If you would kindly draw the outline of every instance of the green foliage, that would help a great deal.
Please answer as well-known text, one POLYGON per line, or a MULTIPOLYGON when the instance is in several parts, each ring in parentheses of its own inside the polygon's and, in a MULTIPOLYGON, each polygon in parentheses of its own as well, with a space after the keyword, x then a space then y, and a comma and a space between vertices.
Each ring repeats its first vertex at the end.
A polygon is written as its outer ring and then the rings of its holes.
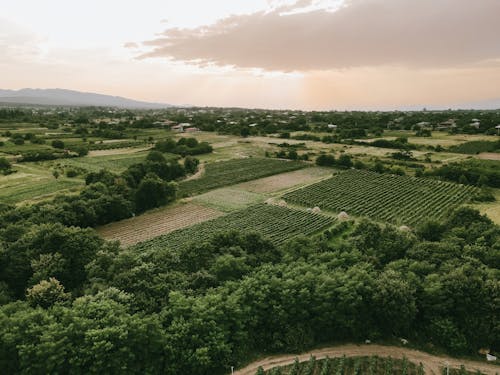
POLYGON ((56 303, 60 303, 65 302, 70 299, 70 295, 64 291, 64 288, 57 279, 53 278, 49 278, 48 280, 43 280, 39 283, 28 289, 27 288, 26 298, 29 304, 34 307, 39 306, 43 308, 47 308, 54 305, 56 303))
POLYGON ((314 214, 289 208, 270 205, 261 204, 204 222, 182 229, 173 232, 136 245, 135 249, 163 248, 161 247, 179 248, 187 245, 192 242, 202 241, 208 236, 221 232, 243 228, 247 231, 257 231, 277 245, 282 244, 292 238, 302 235, 310 235, 332 224, 332 219, 320 214, 314 214))
POLYGON ((448 151, 453 152, 467 154, 477 154, 483 152, 496 152, 500 151, 500 141, 470 141, 449 147, 448 151))
POLYGON ((336 160, 334 156, 333 155, 323 154, 321 155, 319 155, 316 159, 316 164, 319 166, 323 166, 332 167, 336 165, 336 160))
POLYGON ((63 141, 59 140, 54 140, 51 142, 51 146, 54 148, 59 149, 64 149, 65 145, 63 141))
POLYGON ((4 157, 0 157, 0 172, 4 173, 9 171, 11 168, 11 163, 4 157))
POLYGON ((184 167, 186 171, 187 174, 193 174, 197 171, 199 163, 199 160, 190 156, 186 156, 184 160, 184 167))

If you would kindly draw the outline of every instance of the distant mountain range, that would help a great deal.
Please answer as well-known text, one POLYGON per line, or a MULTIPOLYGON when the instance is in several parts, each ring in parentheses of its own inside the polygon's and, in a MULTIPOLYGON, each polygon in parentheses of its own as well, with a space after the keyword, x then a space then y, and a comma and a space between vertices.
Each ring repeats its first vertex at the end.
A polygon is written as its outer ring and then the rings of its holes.
POLYGON ((117 96, 112 96, 94 93, 81 92, 77 91, 61 89, 36 89, 26 88, 18 90, 4 90, 0 89, 0 103, 27 105, 67 106, 90 106, 113 107, 126 108, 149 109, 158 109, 172 107, 172 105, 160 103, 153 103, 134 100, 117 96))

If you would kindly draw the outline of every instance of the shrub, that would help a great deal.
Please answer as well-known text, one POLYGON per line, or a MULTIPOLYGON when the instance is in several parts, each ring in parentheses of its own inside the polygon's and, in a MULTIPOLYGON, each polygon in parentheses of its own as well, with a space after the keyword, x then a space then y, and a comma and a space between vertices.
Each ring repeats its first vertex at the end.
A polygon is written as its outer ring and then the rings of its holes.
POLYGON ((55 148, 60 149, 64 149, 64 142, 60 140, 53 140, 51 143, 52 147, 55 148))

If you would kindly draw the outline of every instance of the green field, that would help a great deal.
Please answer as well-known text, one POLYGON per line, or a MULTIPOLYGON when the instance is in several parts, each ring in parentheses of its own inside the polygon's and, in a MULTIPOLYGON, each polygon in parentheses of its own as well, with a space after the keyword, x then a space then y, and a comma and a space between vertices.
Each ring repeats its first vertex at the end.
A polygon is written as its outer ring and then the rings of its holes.
POLYGON ((402 225, 414 225, 425 219, 443 219, 449 210, 468 201, 477 192, 477 188, 430 179, 391 175, 365 171, 351 170, 341 173, 331 178, 287 194, 283 197, 287 202, 307 207, 317 206, 322 209, 337 212, 344 211, 355 216, 366 216, 374 219, 402 225))
MULTIPOLYGON (((130 166, 134 164, 143 162, 147 156, 147 152, 133 152, 126 154, 107 155, 99 156, 88 156, 75 158, 61 159, 48 162, 44 162, 44 164, 50 167, 56 167, 65 169, 69 169, 73 168, 82 169, 88 172, 94 172, 105 169, 115 173, 120 173, 127 169, 130 166)), ((178 156, 171 154, 164 154, 165 158, 175 160, 178 156)))
POLYGON ((42 199, 60 191, 64 191, 70 189, 77 189, 83 185, 83 181, 79 179, 70 179, 63 177, 55 179, 50 172, 33 165, 27 165, 25 164, 14 167, 20 171, 7 176, 0 176, 0 202, 13 204, 27 200, 42 199))
POLYGON ((259 203, 262 203, 268 198, 264 195, 239 189, 227 188, 221 188, 196 196, 192 200, 193 202, 198 203, 204 206, 212 208, 225 212, 231 212, 236 210, 243 209, 249 206, 259 203))
POLYGON ((133 246, 138 250, 149 250, 153 248, 169 248, 176 249, 187 246, 191 243, 197 243, 218 233, 233 230, 243 230, 247 232, 257 232, 272 241, 275 245, 279 245, 295 237, 302 235, 310 235, 333 224, 333 218, 324 215, 309 213, 304 211, 271 205, 259 204, 230 214, 166 234, 133 246))
POLYGON ((248 181, 280 173, 296 170, 308 166, 304 163, 295 161, 288 161, 276 159, 249 158, 243 159, 234 159, 227 161, 206 164, 204 174, 199 178, 186 181, 179 184, 180 193, 183 197, 202 193, 217 188, 248 181))

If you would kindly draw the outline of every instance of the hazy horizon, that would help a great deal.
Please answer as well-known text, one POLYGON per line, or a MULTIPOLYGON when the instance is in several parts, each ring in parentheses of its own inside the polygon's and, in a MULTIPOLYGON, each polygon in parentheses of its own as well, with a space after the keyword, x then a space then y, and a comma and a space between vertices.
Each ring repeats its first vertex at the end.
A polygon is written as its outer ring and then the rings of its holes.
POLYGON ((500 102, 500 45, 496 40, 500 32, 500 25, 495 18, 500 12, 500 2, 493 0, 473 2, 465 0, 422 0, 418 2, 403 0, 285 1, 263 0, 251 1, 221 0, 208 3, 191 0, 181 2, 152 0, 142 2, 122 1, 99 2, 95 0, 68 3, 61 0, 8 2, 1 0, 0 36, 2 80, 0 89, 59 88, 117 96, 143 101, 198 106, 318 110, 385 110, 433 108, 466 108, 474 103, 500 102))

